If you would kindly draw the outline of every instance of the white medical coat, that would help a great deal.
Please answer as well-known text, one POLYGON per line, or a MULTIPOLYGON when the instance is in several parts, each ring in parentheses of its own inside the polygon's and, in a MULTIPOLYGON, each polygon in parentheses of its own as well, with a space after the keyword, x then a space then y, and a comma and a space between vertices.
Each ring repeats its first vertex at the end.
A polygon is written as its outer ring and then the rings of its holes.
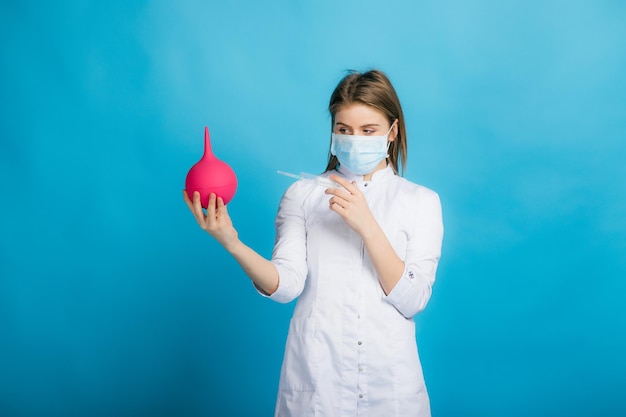
POLYGON ((350 228, 338 214, 329 209, 329 196, 324 193, 325 188, 310 180, 298 180, 284 193, 276 219, 276 241, 271 260, 279 271, 279 287, 269 298, 285 304, 299 297, 290 323, 281 372, 275 415, 279 417, 339 416, 406 417, 430 416, 430 406, 417 349, 413 316, 424 309, 430 297, 441 249, 443 230, 440 200, 436 193, 396 175, 388 167, 375 173, 369 182, 340 167, 339 174, 355 182, 365 196, 372 212, 397 254, 405 263, 405 273, 390 293, 386 296, 379 283, 376 272, 359 235, 350 228))

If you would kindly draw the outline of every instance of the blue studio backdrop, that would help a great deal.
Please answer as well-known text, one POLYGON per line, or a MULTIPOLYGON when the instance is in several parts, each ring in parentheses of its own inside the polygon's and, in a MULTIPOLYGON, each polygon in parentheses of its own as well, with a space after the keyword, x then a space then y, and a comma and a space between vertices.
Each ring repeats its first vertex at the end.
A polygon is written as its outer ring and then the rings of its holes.
POLYGON ((0 7, 0 417, 71 416, 272 416, 287 327, 294 304, 280 305, 258 296, 246 276, 216 242, 198 228, 181 197, 186 172, 202 155, 204 125, 210 126, 214 153, 236 171, 240 186, 228 209, 243 240, 267 258, 271 253, 274 235, 273 222, 281 195, 291 182, 275 170, 318 173, 324 169, 329 145, 330 120, 326 108, 330 93, 347 69, 379 68, 388 73, 402 101, 408 125, 409 161, 405 176, 440 193, 446 231, 437 282, 428 308, 416 318, 420 351, 434 416, 626 416, 626 307, 626 15, 626 3, 617 0, 445 1, 112 1, 1 1, 0 7))

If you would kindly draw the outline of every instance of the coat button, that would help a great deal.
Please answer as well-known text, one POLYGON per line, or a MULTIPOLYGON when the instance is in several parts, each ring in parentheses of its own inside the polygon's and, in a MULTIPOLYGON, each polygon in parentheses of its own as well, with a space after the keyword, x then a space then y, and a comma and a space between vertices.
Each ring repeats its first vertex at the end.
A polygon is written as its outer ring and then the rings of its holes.
POLYGON ((358 341, 358 345, 362 345, 362 341, 358 341))

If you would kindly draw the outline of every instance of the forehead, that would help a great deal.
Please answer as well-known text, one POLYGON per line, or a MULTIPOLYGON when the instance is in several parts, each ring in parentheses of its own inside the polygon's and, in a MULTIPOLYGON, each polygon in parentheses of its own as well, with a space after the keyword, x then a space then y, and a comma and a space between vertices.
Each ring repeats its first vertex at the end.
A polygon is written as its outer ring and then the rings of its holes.
POLYGON ((341 107, 335 114, 335 123, 339 123, 356 126, 368 124, 383 124, 387 122, 385 115, 380 111, 370 106, 359 103, 353 103, 349 105, 341 107))

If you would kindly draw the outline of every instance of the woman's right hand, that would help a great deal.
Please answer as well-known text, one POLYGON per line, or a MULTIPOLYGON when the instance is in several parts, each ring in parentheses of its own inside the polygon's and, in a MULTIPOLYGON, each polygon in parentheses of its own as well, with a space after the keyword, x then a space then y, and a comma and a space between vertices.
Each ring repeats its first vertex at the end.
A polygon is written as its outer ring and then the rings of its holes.
POLYGON ((191 201, 186 191, 187 190, 183 190, 183 196, 185 202, 194 216, 199 226, 213 237, 228 250, 231 247, 238 241, 238 234, 233 225, 222 198, 213 193, 210 193, 206 215, 201 204, 200 194, 197 190, 193 194, 193 201, 191 201))

